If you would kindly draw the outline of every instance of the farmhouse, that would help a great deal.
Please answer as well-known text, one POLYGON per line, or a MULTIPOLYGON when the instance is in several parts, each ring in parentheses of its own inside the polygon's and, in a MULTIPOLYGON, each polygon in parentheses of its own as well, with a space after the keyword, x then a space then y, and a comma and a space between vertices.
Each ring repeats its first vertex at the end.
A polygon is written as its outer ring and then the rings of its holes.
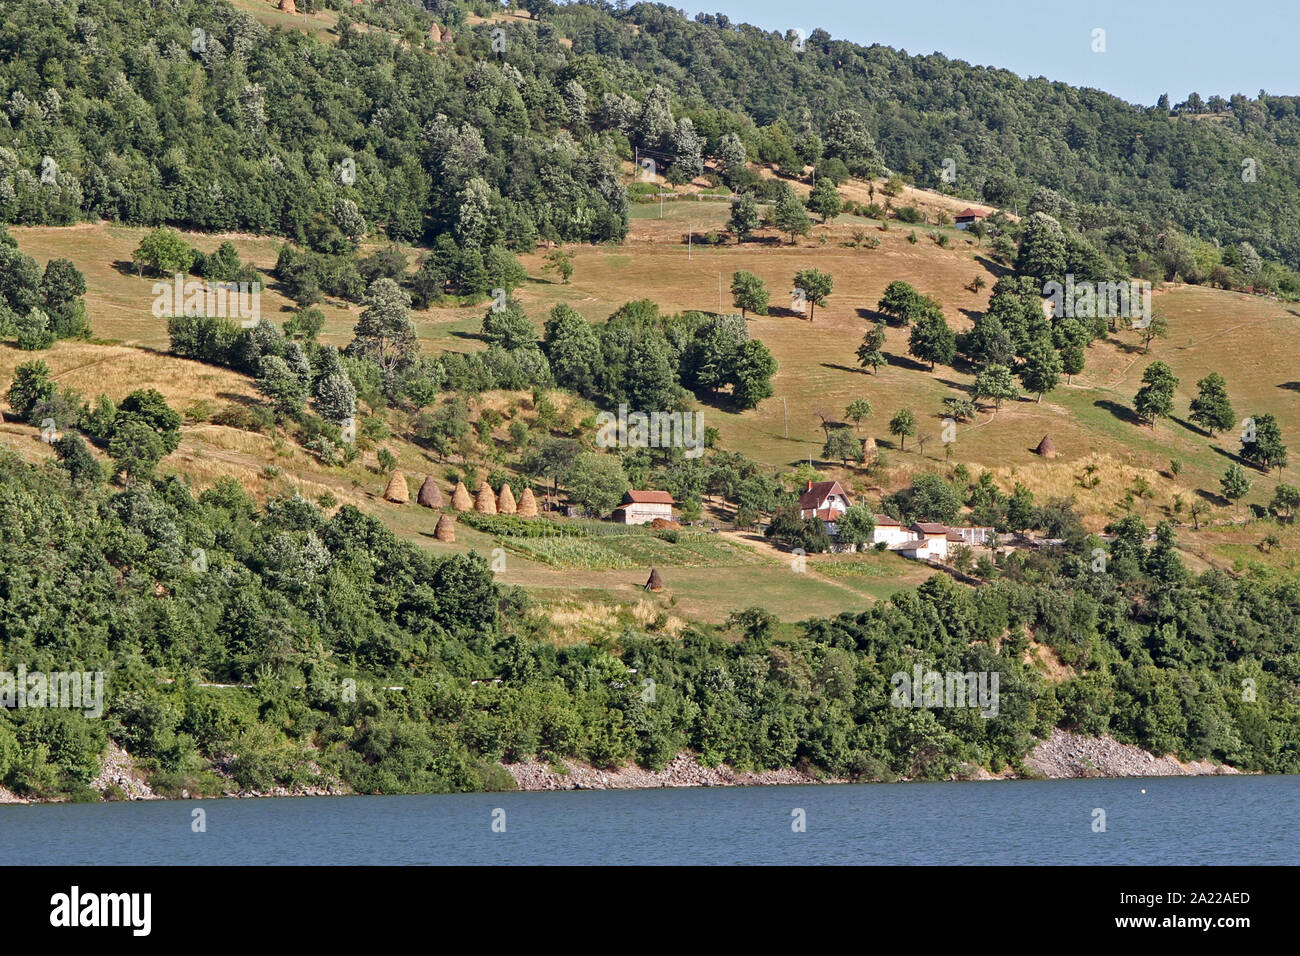
POLYGON ((971 207, 968 207, 955 216, 955 228, 962 230, 967 229, 978 221, 988 216, 989 212, 971 207))
POLYGON ((875 525, 872 535, 872 544, 878 544, 883 543, 889 547, 911 540, 912 536, 909 530, 905 529, 898 520, 884 514, 875 514, 875 525))
POLYGON ((801 517, 808 519, 815 516, 826 522, 833 522, 842 513, 853 503, 838 481, 808 482, 805 491, 800 497, 799 502, 801 517))
POLYGON ((625 493, 622 503, 611 515, 613 521, 626 524, 646 524, 658 519, 672 521, 674 500, 670 494, 664 491, 646 490, 630 490, 625 493))
POLYGON ((944 560, 947 555, 947 538, 949 529, 943 524, 927 522, 916 522, 910 527, 911 539, 890 548, 898 551, 905 557, 918 560, 944 560))

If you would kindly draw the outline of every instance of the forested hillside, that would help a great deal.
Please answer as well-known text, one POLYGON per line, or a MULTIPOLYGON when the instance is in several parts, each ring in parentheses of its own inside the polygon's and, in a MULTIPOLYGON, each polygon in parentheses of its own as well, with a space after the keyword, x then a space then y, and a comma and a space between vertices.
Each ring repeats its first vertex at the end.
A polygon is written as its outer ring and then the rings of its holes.
POLYGON ((1300 770, 1300 711, 1295 698, 1300 588, 1262 577, 1234 582, 1218 571, 1193 579, 1178 560, 1168 528, 1146 549, 1142 524, 1130 522, 1112 546, 1109 571, 1093 574, 1082 534, 1048 558, 1011 559, 997 582, 971 591, 943 575, 860 614, 812 621, 775 643, 773 617, 758 607, 736 613, 725 629, 691 629, 678 640, 631 628, 613 645, 557 647, 531 638, 523 617, 526 595, 500 587, 479 555, 434 558, 348 506, 328 518, 303 498, 274 500, 261 510, 231 481, 195 497, 174 478, 117 491, 75 482, 58 466, 32 467, 7 455, 0 460, 0 670, 107 670, 104 721, 57 709, 0 710, 0 784, 28 796, 85 796, 109 736, 142 762, 154 786, 171 795, 340 782, 360 792, 424 792, 510 786, 497 761, 575 757, 605 767, 632 760, 658 769, 685 747, 740 769, 795 766, 854 779, 944 778, 977 766, 1017 766, 1033 741, 1057 724, 1091 734, 1110 733, 1148 748, 1274 772, 1300 770), (914 667, 1001 674, 996 720, 967 707, 924 709, 891 705, 895 674, 914 667), (1052 684, 1028 662, 1031 633, 1073 670, 1075 679, 1052 684))
POLYGON ((509 787, 503 761, 664 764, 684 750, 746 770, 796 766, 820 777, 934 780, 1013 768, 1056 726, 1264 772, 1300 772, 1300 563, 1293 558, 1300 493, 1284 440, 1300 419, 1291 353, 1300 288, 1300 100, 1266 96, 1135 106, 1100 93, 813 34, 805 42, 657 5, 301 0, 290 13, 265 0, 9 0, 0 44, 0 671, 105 671, 105 720, 50 707, 0 707, 0 787, 29 798, 88 798, 109 738, 125 748, 164 795, 323 786, 369 793, 509 787), (892 678, 915 667, 1001 677, 997 720, 964 706, 896 706, 892 678), (911 560, 873 537, 877 524, 953 526, 947 563, 911 560), (693 422, 692 440, 642 443, 597 427, 610 408, 693 422), (604 521, 632 489, 671 495, 670 520, 634 529, 604 521), (1103 308, 1100 287, 1150 279, 1158 307, 1103 308), (819 481, 844 483, 839 513, 799 504, 819 481))
MULTIPOLYGON (((474 6, 446 1, 345 5, 331 34, 268 29, 243 10, 202 0, 157 7, 142 0, 118 0, 82 6, 15 0, 0 34, 0 216, 14 223, 66 223, 85 217, 276 233, 321 244, 335 231, 373 230, 407 242, 448 233, 484 246, 503 238, 519 249, 539 237, 577 241, 620 239, 626 230, 626 198, 613 164, 639 146, 691 173, 703 156, 717 156, 727 133, 737 133, 752 158, 792 168, 834 157, 856 172, 883 165, 927 185, 940 185, 946 158, 961 194, 1022 210, 1040 185, 1056 189, 1076 204, 1079 227, 1108 233, 1107 244, 1132 247, 1175 223, 1186 233, 1228 247, 1247 240, 1267 257, 1300 265, 1300 225, 1293 214, 1300 196, 1300 111, 1296 97, 1190 97, 1178 109, 1136 107, 1104 94, 932 56, 910 57, 884 46, 863 47, 814 31, 799 52, 788 39, 705 15, 692 22, 665 5, 637 4, 621 12, 606 4, 538 5, 540 21, 465 22, 474 6), (453 32, 436 43, 427 32, 436 21, 453 32)), ((1182 278, 1208 278, 1209 267, 1189 247, 1175 257, 1182 278)))

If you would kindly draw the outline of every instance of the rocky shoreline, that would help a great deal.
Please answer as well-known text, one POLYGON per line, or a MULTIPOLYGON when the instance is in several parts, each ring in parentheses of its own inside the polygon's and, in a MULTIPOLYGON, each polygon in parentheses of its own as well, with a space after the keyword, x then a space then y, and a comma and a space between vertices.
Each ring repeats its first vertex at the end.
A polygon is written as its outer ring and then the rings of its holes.
MULTIPOLYGON (((727 766, 705 767, 694 753, 682 752, 658 772, 631 765, 605 770, 567 759, 561 767, 538 761, 503 764, 519 791, 608 790, 695 787, 800 785, 850 782, 840 778, 821 777, 793 768, 753 772, 739 771, 727 766)), ((1157 756, 1134 745, 1121 743, 1109 737, 1088 737, 1056 729, 1048 739, 1038 743, 1022 763, 1027 773, 1018 774, 1008 768, 996 775, 976 766, 952 778, 958 780, 1059 779, 1218 775, 1241 774, 1235 767, 1204 761, 1183 762, 1171 755, 1157 756)), ((101 769, 91 785, 107 799, 135 801, 169 799, 152 791, 143 774, 126 751, 110 741, 101 769)), ((224 798, 243 798, 348 795, 351 791, 336 780, 321 784, 259 791, 228 790, 219 795, 224 798)), ((47 802, 26 799, 0 787, 0 804, 47 802)), ((183 793, 181 799, 195 799, 199 796, 183 793)))
MULTIPOLYGON (((820 777, 794 769, 742 773, 726 766, 714 768, 702 766, 695 754, 681 753, 659 772, 632 765, 602 770, 568 759, 561 768, 537 761, 505 765, 520 791, 584 790, 730 786, 793 785, 850 782, 844 779, 820 777)), ((1008 769, 996 775, 977 767, 951 779, 970 780, 1111 778, 1239 774, 1238 769, 1205 761, 1183 762, 1172 756, 1158 757, 1134 745, 1120 743, 1108 737, 1096 738, 1086 737, 1057 729, 1048 739, 1039 743, 1023 762, 1028 773, 1019 775, 1008 769)))
POLYGON ((1120 743, 1109 737, 1087 737, 1056 729, 1048 739, 1039 743, 1024 761, 1027 768, 1048 779, 1111 777, 1218 775, 1240 774, 1236 768, 1207 761, 1182 762, 1172 755, 1157 756, 1134 745, 1120 743))

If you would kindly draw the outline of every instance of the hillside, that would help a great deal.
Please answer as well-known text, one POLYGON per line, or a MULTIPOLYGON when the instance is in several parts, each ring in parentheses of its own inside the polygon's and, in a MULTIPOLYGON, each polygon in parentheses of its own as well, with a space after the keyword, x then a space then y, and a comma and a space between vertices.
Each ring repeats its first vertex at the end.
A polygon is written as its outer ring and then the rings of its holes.
POLYGON ((0 42, 0 668, 107 670, 108 720, 85 720, 56 708, 0 708, 0 786, 34 797, 87 798, 109 742, 133 756, 156 793, 473 791, 512 785, 502 764, 666 767, 686 751, 741 773, 797 769, 802 779, 898 780, 1027 773, 1035 743, 1062 732, 1263 772, 1296 772, 1300 467, 1285 446, 1300 431, 1298 230, 1294 101, 1276 96, 1189 108, 1138 108, 1099 93, 812 35, 802 53, 774 34, 656 6, 536 5, 533 17, 485 3, 262 2, 105 0, 79 10, 23 0, 0 42), (1002 716, 955 704, 899 703, 896 678, 916 667, 1002 679, 1002 716), (612 441, 600 415, 617 409, 698 416, 705 447, 612 441), (883 519, 993 532, 927 563, 871 541, 883 519), (1149 282, 1153 312, 1050 309, 1054 284, 1149 282), (676 509, 664 527, 609 520, 629 489, 668 491, 676 509), (463 512, 449 502, 459 481, 486 503, 536 496, 539 516, 463 512), (833 478, 853 502, 806 519, 799 493, 833 478), (217 307, 216 288, 252 288, 258 316, 217 307), (1261 159, 1258 181, 1233 180, 1242 152, 1261 159), (164 304, 177 278, 197 286, 197 301, 164 304), (424 508, 414 499, 428 477, 444 502, 424 508), (956 185, 936 172, 956 152, 956 185))

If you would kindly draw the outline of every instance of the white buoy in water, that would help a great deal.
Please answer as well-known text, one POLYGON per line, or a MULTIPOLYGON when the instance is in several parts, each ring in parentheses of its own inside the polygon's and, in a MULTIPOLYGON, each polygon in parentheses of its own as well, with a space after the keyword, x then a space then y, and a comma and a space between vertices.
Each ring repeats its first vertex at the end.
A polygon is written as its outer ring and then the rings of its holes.
POLYGON ((1140 790, 1141 794, 1145 794, 1146 792, 1146 790, 1144 788, 1140 790))

